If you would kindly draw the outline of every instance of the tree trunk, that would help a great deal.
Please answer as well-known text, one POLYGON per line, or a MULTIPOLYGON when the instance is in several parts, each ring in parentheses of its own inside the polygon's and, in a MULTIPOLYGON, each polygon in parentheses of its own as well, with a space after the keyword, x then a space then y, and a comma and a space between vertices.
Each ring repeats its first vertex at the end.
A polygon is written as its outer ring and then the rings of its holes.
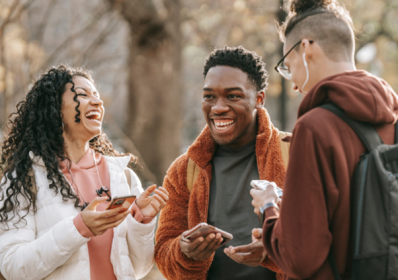
POLYGON ((161 183, 167 169, 180 153, 180 144, 182 121, 181 108, 182 104, 181 83, 181 45, 180 22, 180 0, 164 0, 162 7, 155 6, 160 1, 147 0, 143 1, 137 0, 127 0, 125 1, 113 1, 115 6, 129 24, 131 33, 130 52, 128 64, 129 78, 129 89, 127 107, 127 132, 138 149, 147 165, 156 176, 158 184, 161 183))

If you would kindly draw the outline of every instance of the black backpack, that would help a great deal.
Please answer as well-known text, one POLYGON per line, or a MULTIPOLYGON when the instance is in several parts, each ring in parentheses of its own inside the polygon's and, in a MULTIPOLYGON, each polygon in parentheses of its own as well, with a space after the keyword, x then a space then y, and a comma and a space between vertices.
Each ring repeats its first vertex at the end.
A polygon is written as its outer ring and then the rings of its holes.
MULTIPOLYGON (((398 161, 398 145, 385 145, 372 125, 351 119, 339 108, 333 104, 326 104, 321 106, 337 115, 351 127, 365 146, 366 152, 361 156, 355 171, 353 184, 351 188, 351 230, 351 240, 353 253, 351 279, 358 280, 398 279, 398 161)), ((328 257, 335 279, 341 279, 331 251, 328 257)), ((395 141, 398 141, 398 121, 395 126, 395 141)))

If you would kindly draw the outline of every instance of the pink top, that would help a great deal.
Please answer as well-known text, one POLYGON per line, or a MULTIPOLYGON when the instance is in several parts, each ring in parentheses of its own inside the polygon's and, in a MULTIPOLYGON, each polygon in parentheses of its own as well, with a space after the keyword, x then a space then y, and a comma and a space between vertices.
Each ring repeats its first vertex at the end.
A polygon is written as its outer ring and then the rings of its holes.
MULTIPOLYGON (((92 237, 88 244, 88 248, 89 254, 91 279, 96 280, 101 280, 116 279, 110 259, 113 236, 113 229, 109 229, 102 235, 96 236, 86 227, 80 214, 74 218, 74 223, 81 235, 87 238, 92 237)), ((85 201, 88 205, 97 195, 96 190, 101 188, 93 157, 92 150, 90 148, 77 164, 71 163, 70 171, 73 175, 73 179, 70 174, 66 162, 60 162, 60 166, 61 170, 73 187, 76 193, 79 197, 83 204, 85 201)), ((103 185, 110 189, 110 180, 107 162, 103 158, 101 154, 95 154, 99 176, 103 185)), ((138 207, 134 203, 131 210, 134 218, 139 222, 147 223, 151 221, 154 217, 143 217, 138 207)), ((97 206, 96 210, 101 212, 105 210, 109 202, 105 201, 97 206)))

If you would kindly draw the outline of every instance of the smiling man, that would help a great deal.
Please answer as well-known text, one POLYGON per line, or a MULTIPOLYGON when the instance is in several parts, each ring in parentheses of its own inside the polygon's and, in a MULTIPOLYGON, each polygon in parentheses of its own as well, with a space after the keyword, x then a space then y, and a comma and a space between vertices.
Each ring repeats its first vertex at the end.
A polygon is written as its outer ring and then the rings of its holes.
POLYGON ((263 108, 268 76, 260 56, 241 47, 233 48, 226 47, 212 52, 205 63, 204 70, 205 79, 202 96, 202 109, 207 125, 191 147, 171 165, 163 185, 170 192, 170 203, 162 210, 157 233, 155 259, 160 270, 167 279, 275 279, 275 273, 259 265, 273 267, 273 263, 266 255, 260 240, 256 239, 252 242, 251 230, 261 226, 251 206, 250 187, 251 180, 261 179, 273 181, 282 186, 285 174, 284 160, 287 156, 287 143, 280 141, 286 134, 277 130, 272 124, 266 110, 263 108), (181 238, 182 234, 203 221, 234 235, 233 240, 223 246, 220 234, 211 234, 199 237, 188 243, 181 238), (199 172, 191 190, 187 183, 189 166, 193 166, 199 172), (245 253, 233 252, 225 247, 230 246, 243 246, 245 253))

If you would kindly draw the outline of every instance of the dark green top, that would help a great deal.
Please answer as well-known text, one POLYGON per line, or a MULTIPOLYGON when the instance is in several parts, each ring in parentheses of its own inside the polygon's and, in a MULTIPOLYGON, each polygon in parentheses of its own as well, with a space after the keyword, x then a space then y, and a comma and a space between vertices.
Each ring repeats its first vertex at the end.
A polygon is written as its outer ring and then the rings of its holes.
POLYGON ((275 280, 275 273, 261 266, 256 267, 252 267, 236 263, 226 255, 223 251, 225 247, 243 245, 251 243, 251 233, 253 228, 262 228, 257 216, 253 211, 254 209, 251 204, 252 198, 250 194, 250 184, 251 180, 258 180, 259 176, 256 159, 255 148, 255 141, 237 149, 229 149, 218 145, 212 161, 213 167, 212 173, 213 177, 210 188, 210 196, 208 218, 208 224, 213 225, 233 235, 233 240, 218 249, 215 254, 214 260, 209 270, 208 279, 213 280, 231 280, 238 279, 275 280))

